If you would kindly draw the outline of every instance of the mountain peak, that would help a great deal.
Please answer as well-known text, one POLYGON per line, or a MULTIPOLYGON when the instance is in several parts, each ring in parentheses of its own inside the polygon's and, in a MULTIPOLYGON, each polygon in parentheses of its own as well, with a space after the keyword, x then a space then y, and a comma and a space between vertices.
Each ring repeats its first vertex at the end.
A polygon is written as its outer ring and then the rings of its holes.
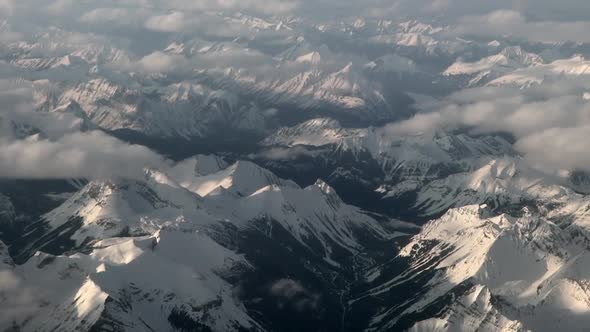
POLYGON ((319 189, 320 191, 326 195, 331 195, 335 194, 335 190, 328 184, 322 180, 320 179, 318 179, 313 186, 319 189))
POLYGON ((217 189, 221 187, 228 191, 222 192, 231 192, 240 196, 248 196, 262 188, 269 185, 279 185, 283 186, 296 187, 297 185, 291 181, 281 179, 269 171, 249 161, 238 161, 233 164, 228 166, 222 159, 210 156, 201 156, 196 159, 192 159, 185 161, 174 167, 170 172, 172 178, 173 178, 185 188, 192 192, 204 197, 219 192, 217 189), (194 172, 185 172, 192 164, 201 169, 194 172))
POLYGON ((296 59, 296 62, 303 63, 308 63, 313 65, 317 65, 320 64, 322 58, 319 52, 314 51, 300 56, 296 59))
POLYGON ((352 72, 353 68, 353 64, 354 63, 350 62, 339 71, 339 73, 348 74, 350 74, 352 72))

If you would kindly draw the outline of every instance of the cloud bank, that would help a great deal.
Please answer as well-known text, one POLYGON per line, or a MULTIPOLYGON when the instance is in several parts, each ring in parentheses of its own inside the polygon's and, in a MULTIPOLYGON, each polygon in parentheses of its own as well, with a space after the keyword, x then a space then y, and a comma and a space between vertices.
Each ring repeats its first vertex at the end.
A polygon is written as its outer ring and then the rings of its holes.
POLYGON ((163 158, 145 147, 136 145, 129 145, 100 132, 92 132, 68 134, 56 140, 40 139, 33 138, 0 143, 0 177, 25 179, 36 178, 40 179, 55 178, 63 179, 72 178, 109 178, 115 176, 130 178, 136 178, 141 177, 143 167, 150 167, 161 168, 165 162, 163 158))
POLYGON ((142 176, 144 167, 162 167, 167 163, 163 157, 142 146, 126 144, 100 131, 82 131, 81 120, 71 114, 35 112, 32 102, 32 87, 24 83, 15 83, 8 81, 0 81, 0 160, 0 178, 42 179, 51 178, 87 178, 92 179, 116 176, 136 178, 142 176))
POLYGON ((439 130, 449 131, 467 129, 473 134, 497 133, 501 132, 508 133, 516 138, 515 148, 528 159, 540 165, 567 170, 580 169, 590 171, 590 159, 584 152, 588 147, 587 141, 590 125, 590 103, 584 96, 585 84, 577 80, 563 80, 558 83, 552 82, 521 90, 510 87, 488 87, 468 89, 455 93, 435 104, 422 105, 424 112, 418 114, 411 119, 386 126, 385 130, 390 134, 403 136, 417 133, 432 134, 439 130))

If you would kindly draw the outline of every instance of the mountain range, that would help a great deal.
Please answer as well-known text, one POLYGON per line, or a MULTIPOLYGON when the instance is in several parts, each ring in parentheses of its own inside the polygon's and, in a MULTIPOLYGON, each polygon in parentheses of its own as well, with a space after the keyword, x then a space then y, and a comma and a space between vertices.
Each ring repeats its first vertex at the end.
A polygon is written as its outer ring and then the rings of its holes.
POLYGON ((10 18, 0 23, 0 315, 0 331, 556 331, 580 331, 590 324, 590 169, 585 146, 590 106, 588 43, 546 41, 512 35, 460 34, 461 26, 443 19, 371 18, 359 14, 350 18, 323 19, 302 15, 276 15, 204 10, 153 14, 164 5, 142 8, 129 22, 118 19, 98 29, 94 21, 120 12, 102 11, 64 23, 55 18, 22 25, 10 18))

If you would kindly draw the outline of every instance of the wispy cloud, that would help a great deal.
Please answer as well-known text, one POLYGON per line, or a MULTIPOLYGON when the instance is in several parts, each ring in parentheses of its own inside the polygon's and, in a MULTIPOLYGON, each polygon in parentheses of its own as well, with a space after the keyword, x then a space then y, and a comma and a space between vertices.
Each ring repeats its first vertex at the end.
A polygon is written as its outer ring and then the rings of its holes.
POLYGON ((145 147, 122 142, 100 131, 82 132, 81 119, 66 113, 52 113, 36 112, 32 103, 32 88, 25 83, 0 82, 0 99, 2 103, 0 110, 0 178, 96 178, 116 176, 129 177, 141 177, 144 167, 162 167, 166 162, 164 158, 145 147), (23 139, 14 135, 14 127, 25 125, 40 133, 23 139))
POLYGON ((509 87, 488 87, 464 90, 443 99, 433 109, 431 104, 426 107, 428 111, 418 114, 411 119, 386 126, 385 130, 390 134, 401 135, 420 133, 432 134, 438 130, 447 130, 468 129, 475 134, 501 132, 509 133, 517 139, 515 147, 524 155, 537 163, 559 168, 590 170, 590 160, 581 153, 587 146, 585 138, 590 122, 590 102, 583 97, 586 85, 578 80, 569 81, 564 79, 558 83, 552 82, 525 89, 516 89, 509 87))

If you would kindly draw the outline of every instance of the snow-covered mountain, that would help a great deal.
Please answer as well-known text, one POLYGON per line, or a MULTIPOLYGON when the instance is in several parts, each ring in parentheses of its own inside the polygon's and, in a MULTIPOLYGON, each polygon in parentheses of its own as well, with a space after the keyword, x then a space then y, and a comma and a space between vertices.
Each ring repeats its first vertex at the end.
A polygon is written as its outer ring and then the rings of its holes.
POLYGON ((577 55, 569 59, 559 59, 547 64, 538 66, 521 68, 505 74, 487 83, 491 86, 511 86, 520 88, 537 85, 546 82, 552 82, 560 78, 565 78, 574 79, 580 77, 585 77, 589 72, 588 62, 583 56, 577 55))
POLYGON ((267 220, 271 224, 277 223, 291 234, 302 246, 310 248, 313 241, 315 253, 332 262, 331 253, 337 249, 357 254, 362 246, 356 236, 357 232, 366 232, 365 236, 372 236, 386 241, 389 232, 367 214, 342 202, 333 189, 320 180, 314 185, 307 188, 301 188, 293 182, 279 178, 270 172, 250 162, 239 161, 229 167, 214 157, 200 156, 196 159, 187 160, 170 170, 170 174, 178 177, 179 182, 159 171, 146 171, 145 180, 126 180, 92 181, 72 196, 60 206, 44 216, 48 229, 32 249, 42 248, 56 241, 56 235, 63 236, 62 241, 72 241, 72 247, 79 247, 94 241, 123 235, 139 236, 152 234, 162 228, 168 228, 192 231, 207 229, 221 220, 246 229, 259 220, 267 220), (212 163, 224 168, 214 171, 211 167, 212 163), (203 169, 208 169, 203 175, 194 169, 203 169), (196 165, 193 170, 187 164, 196 165), (319 247, 324 253, 318 252, 319 247))
POLYGON ((0 2, 0 258, 0 331, 31 331, 581 331, 590 323, 588 256, 590 249, 590 178, 584 136, 589 127, 588 42, 549 41, 560 34, 537 32, 556 25, 572 39, 584 22, 544 21, 544 16, 523 13, 533 7, 525 4, 481 16, 466 15, 478 6, 450 15, 453 1, 435 1, 422 8, 429 17, 411 18, 408 2, 357 4, 354 13, 342 14, 349 3, 320 2, 308 14, 304 1, 271 1, 261 7, 257 1, 163 1, 96 4, 89 2, 0 2), (62 166, 88 178, 63 180, 62 166), (85 158, 89 146, 105 152, 100 158, 85 158), (116 176, 122 166, 137 167, 137 173, 116 176))
MULTIPOLYGON (((324 112, 343 119, 355 119, 362 123, 377 123, 405 117, 411 114, 411 110, 407 109, 410 102, 409 97, 402 94, 392 94, 379 85, 372 82, 364 75, 362 66, 349 62, 331 70, 324 70, 316 63, 322 64, 317 55, 311 54, 303 54, 294 61, 312 66, 307 70, 301 71, 292 76, 279 73, 279 77, 269 79, 245 70, 231 70, 216 79, 215 85, 231 91, 240 91, 243 96, 252 98, 254 96, 279 109, 284 108, 295 108, 303 112, 315 114, 324 112)), ((285 116, 297 117, 297 115, 286 114, 285 116)))
POLYGON ((459 168, 473 167, 472 162, 483 157, 508 155, 513 154, 510 143, 500 136, 490 136, 474 137, 463 134, 452 134, 438 133, 434 135, 422 134, 411 136, 400 136, 390 131, 385 127, 379 128, 355 129, 343 128, 336 120, 324 118, 310 120, 293 127, 280 129, 262 142, 264 146, 294 147, 299 146, 319 147, 333 145, 341 151, 348 151, 356 155, 367 152, 376 160, 390 177, 401 177, 408 180, 412 177, 420 179, 424 177, 437 177, 435 168, 441 164, 456 164, 459 168))
POLYGON ((427 224, 420 233, 402 250, 396 260, 407 262, 408 269, 394 278, 385 278, 378 273, 383 267, 370 271, 369 277, 375 280, 373 286, 355 300, 361 305, 366 297, 395 297, 394 293, 403 287, 413 287, 417 282, 425 283, 429 286, 419 291, 419 295, 408 301, 401 301, 393 306, 388 306, 376 312, 371 322, 373 329, 408 329, 412 331, 440 330, 444 331, 457 330, 548 331, 558 328, 573 331, 587 323, 587 316, 578 314, 587 308, 585 281, 587 277, 583 265, 588 252, 588 239, 585 224, 586 214, 577 215, 574 224, 564 222, 572 215, 570 210, 560 216, 542 211, 533 211, 527 208, 507 214, 493 215, 485 205, 474 205, 450 210, 442 217, 427 224))
POLYGON ((328 112, 348 120, 376 123, 406 117, 413 112, 407 108, 412 100, 402 92, 388 91, 382 86, 366 77, 364 64, 370 63, 373 71, 388 72, 394 71, 409 72, 415 66, 411 60, 386 54, 373 62, 369 60, 359 61, 357 56, 340 58, 324 44, 316 45, 297 35, 282 20, 275 24, 244 15, 222 18, 252 30, 254 40, 267 31, 288 36, 279 54, 272 52, 262 46, 251 47, 248 40, 219 41, 190 37, 175 37, 173 41, 150 54, 140 56, 131 50, 122 50, 118 43, 97 37, 84 38, 74 33, 57 28, 34 36, 29 40, 7 44, 0 55, 19 78, 35 82, 35 102, 40 110, 52 112, 57 110, 74 114, 95 126, 109 131, 130 130, 152 137, 197 138, 213 136, 217 129, 229 125, 237 131, 260 135, 286 118, 309 118, 313 112, 328 112), (241 67, 231 60, 237 57, 247 59, 241 67))
MULTIPOLYGON (((431 198, 441 205, 440 209, 431 209, 427 212, 425 208, 429 203, 428 194, 421 194, 436 185, 437 181, 448 181, 463 174, 470 174, 496 159, 516 155, 511 145, 504 137, 497 135, 473 136, 466 134, 448 134, 443 132, 410 136, 400 136, 385 127, 378 128, 358 129, 343 128, 338 122, 332 119, 322 118, 308 121, 293 127, 282 128, 261 142, 269 150, 258 159, 271 167, 281 170, 286 168, 272 160, 275 149, 282 149, 281 157, 292 155, 294 160, 301 159, 301 167, 308 167, 310 160, 315 160, 317 174, 329 174, 326 178, 336 184, 340 182, 355 183, 374 195, 376 200, 383 200, 376 209, 380 211, 386 211, 396 204, 395 200, 405 197, 404 204, 409 204, 407 208, 428 216, 434 215, 449 207, 437 197, 431 198), (385 203, 392 200, 391 205, 385 203)), ((454 195, 448 202, 460 204, 454 195)), ((297 172, 295 169, 287 172, 297 172)))
POLYGON ((6 329, 14 328, 42 331, 56 329, 64 331, 122 329, 132 331, 142 331, 146 329, 203 328, 219 331, 255 328, 256 323, 245 311, 244 307, 233 298, 230 284, 225 279, 231 268, 242 265, 249 268, 244 258, 222 247, 206 236, 196 233, 167 230, 162 230, 148 236, 131 238, 114 238, 96 242, 86 253, 55 256, 38 253, 23 265, 3 267, 1 271, 11 284, 3 284, 3 291, 9 293, 0 302, 3 314, 2 326, 6 329), (199 256, 178 256, 180 252, 192 252, 199 256), (163 271, 175 271, 170 274, 163 271))
POLYGON ((159 136, 181 138, 201 137, 209 135, 222 125, 233 125, 235 130, 258 132, 264 131, 266 118, 262 108, 252 103, 241 104, 236 95, 224 90, 214 90, 195 81, 184 81, 166 86, 153 88, 122 84, 102 78, 95 78, 73 86, 65 85, 63 89, 46 91, 40 83, 36 101, 40 109, 54 112, 58 110, 74 114, 96 126, 110 131, 121 130, 130 130, 139 132, 149 136, 159 136))
POLYGON ((532 202, 539 208, 555 209, 555 205, 564 204, 576 199, 578 195, 567 183, 567 179, 556 178, 552 179, 545 174, 533 168, 519 158, 505 158, 493 160, 480 168, 471 172, 460 173, 451 175, 443 179, 430 182, 419 190, 416 206, 425 214, 431 216, 445 211, 454 206, 462 206, 485 202, 490 206, 497 207, 504 207, 532 202))
MULTIPOLYGON (((294 270, 299 269, 325 279, 323 270, 354 271, 375 261, 368 253, 377 242, 387 243, 414 230, 411 226, 395 221, 385 221, 344 203, 330 186, 321 181, 307 188, 301 188, 291 181, 281 179, 250 162, 239 161, 231 165, 216 156, 199 156, 180 163, 169 170, 170 175, 147 169, 143 180, 116 179, 90 182, 55 209, 44 215, 43 220, 29 236, 29 246, 22 249, 21 255, 33 255, 23 265, 13 266, 8 256, 3 259, 8 263, 2 270, 22 291, 27 311, 15 313, 11 320, 3 320, 3 324, 28 330, 59 329, 64 331, 117 328, 125 330, 203 328, 219 331, 261 328, 261 323, 234 294, 240 275, 251 273, 259 274, 259 264, 265 264, 264 255, 251 250, 257 246, 241 238, 257 236, 306 254, 308 263, 291 262, 294 270), (161 271, 175 271, 172 275, 161 271), (55 253, 50 255, 36 250, 55 253)), ((0 306, 7 309, 22 299, 9 296, 0 301, 0 306)))
POLYGON ((465 76, 469 77, 468 86, 475 86, 484 84, 501 76, 519 69, 535 67, 544 64, 543 58, 536 54, 527 52, 517 45, 503 49, 500 53, 482 59, 476 62, 464 62, 460 60, 453 64, 443 72, 443 75, 450 76, 465 76))

